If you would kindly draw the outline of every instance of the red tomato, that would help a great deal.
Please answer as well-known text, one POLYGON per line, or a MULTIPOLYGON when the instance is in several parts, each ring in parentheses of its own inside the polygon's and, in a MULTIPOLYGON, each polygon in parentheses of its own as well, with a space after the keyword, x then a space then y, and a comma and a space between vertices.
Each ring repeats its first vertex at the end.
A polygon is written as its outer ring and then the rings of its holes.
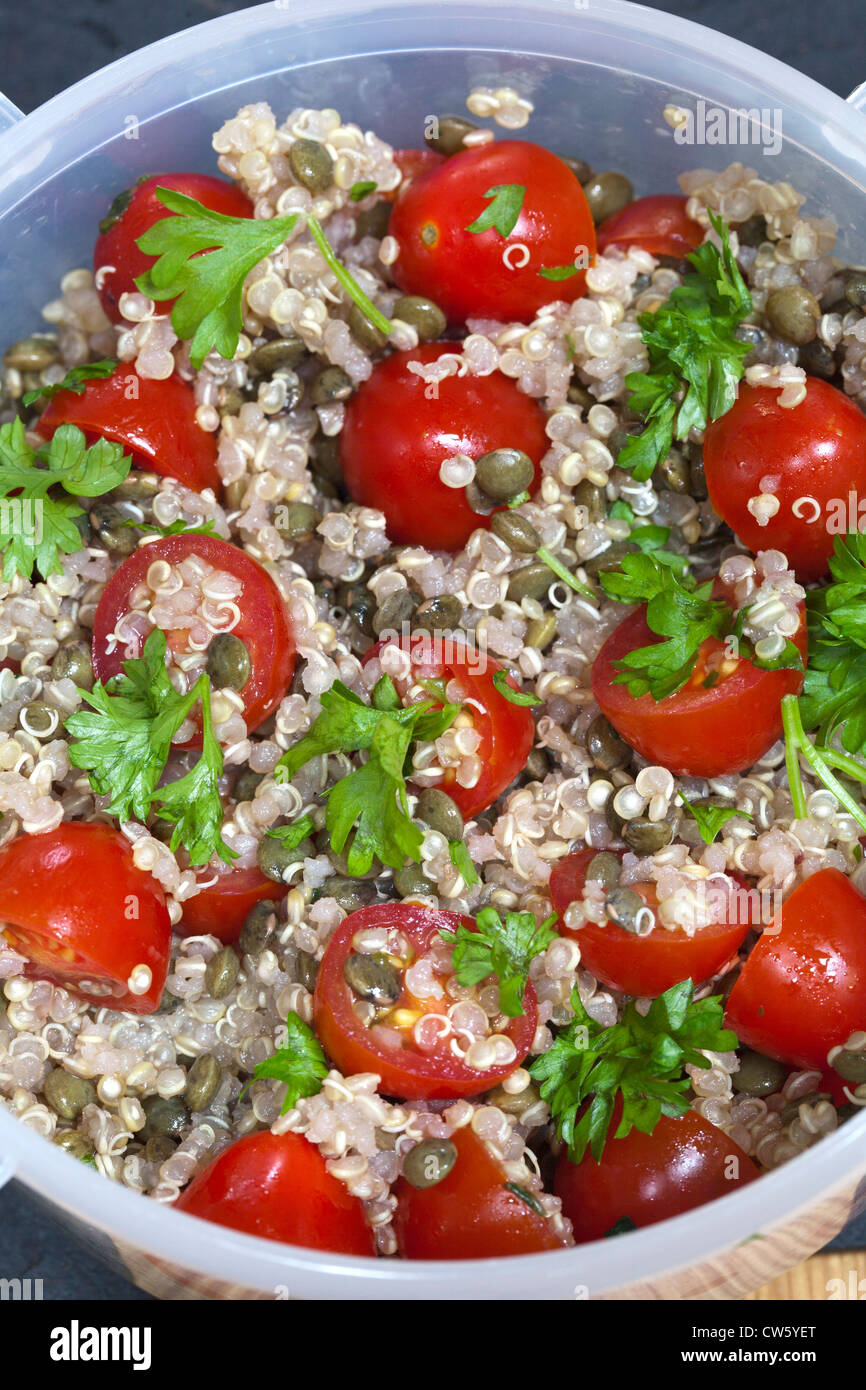
MULTIPOLYGON (((588 923, 574 930, 565 925, 564 914, 569 905, 582 897, 586 871, 597 851, 588 849, 570 855, 556 863, 550 876, 550 892, 553 905, 561 919, 557 929, 579 943, 582 962, 603 984, 633 996, 654 997, 688 977, 697 985, 717 974, 737 951, 749 930, 749 922, 717 923, 704 927, 691 936, 679 928, 672 930, 657 924, 648 935, 636 935, 609 921, 602 925, 588 923)), ((652 909, 658 902, 655 884, 647 882, 630 885, 652 909)))
POLYGON ((398 197, 402 197, 411 182, 420 175, 436 168, 444 162, 445 156, 425 146, 424 148, 399 149, 394 151, 394 159, 401 172, 403 181, 396 190, 387 192, 383 196, 390 201, 395 201, 398 197))
POLYGON ((627 251, 630 246, 638 246, 655 256, 684 257, 702 243, 704 235, 703 229, 698 222, 686 216, 686 198, 679 195, 663 194, 644 197, 631 203, 601 223, 597 229, 598 249, 600 254, 615 246, 627 251))
MULTIPOLYGON (((115 324, 124 322, 118 306, 121 294, 138 292, 134 281, 155 263, 156 257, 147 255, 138 248, 137 241, 155 222, 173 215, 157 196, 157 187, 174 190, 194 199, 213 211, 232 217, 254 217, 253 205, 237 185, 217 177, 195 173, 171 173, 146 178, 120 197, 113 221, 114 206, 103 224, 94 249, 94 273, 102 272, 97 281, 101 303, 106 314, 115 324)), ((158 301, 158 312, 168 314, 174 301, 158 301)))
MULTIPOLYGON (((803 674, 794 670, 763 671, 744 658, 738 660, 735 668, 709 688, 704 686, 707 657, 725 647, 719 639, 709 638, 702 644, 695 670, 688 683, 673 695, 657 702, 650 694, 632 697, 624 684, 615 683, 615 663, 636 648, 662 640, 647 627, 644 606, 625 618, 605 642, 594 663, 591 682, 593 695, 607 719, 633 748, 652 763, 661 764, 675 774, 710 777, 741 771, 753 765, 782 734, 781 699, 787 693, 799 694, 803 684, 803 674)), ((793 640, 806 659, 807 632, 801 609, 801 626, 793 640)))
POLYGON ((750 953, 728 1000, 727 1021, 744 1045, 792 1065, 825 1070, 829 1049, 845 1043, 852 1032, 863 1028, 866 991, 866 899, 838 869, 826 868, 804 880, 791 894, 750 953))
MULTIPOLYGON (((460 924, 474 930, 474 920, 455 913, 398 902, 372 905, 348 915, 331 937, 320 966, 314 997, 314 1026, 324 1049, 337 1067, 347 1075, 366 1072, 379 1074, 381 1093, 407 1100, 471 1096, 489 1089, 519 1067, 528 1052, 537 1026, 537 999, 531 982, 525 987, 524 1014, 510 1020, 504 1030, 518 1051, 515 1061, 479 1072, 455 1057, 446 1039, 425 1053, 409 1042, 401 1048, 388 1047, 358 1018, 353 1009, 354 996, 343 975, 343 965, 352 952, 352 940, 357 931, 374 928, 396 928, 406 936, 418 956, 435 944, 440 930, 455 931, 460 924)), ((435 1010, 438 1001, 419 1002, 405 990, 396 1007, 435 1010)))
POLYGON ((577 1244, 605 1237, 624 1216, 639 1227, 651 1225, 716 1199, 759 1177, 759 1170, 750 1158, 723 1132, 691 1110, 681 1117, 661 1117, 649 1136, 633 1129, 626 1138, 613 1138, 614 1124, 599 1163, 587 1152, 578 1164, 573 1163, 564 1148, 556 1170, 554 1189, 562 1201, 564 1214, 572 1221, 577 1244))
POLYGON ((224 943, 236 942, 247 917, 256 904, 265 900, 281 901, 288 894, 288 886, 277 883, 263 875, 257 867, 243 868, 227 868, 225 872, 214 872, 209 866, 198 874, 199 879, 216 880, 183 904, 183 917, 176 929, 183 937, 206 934, 215 936, 224 943))
POLYGON ((120 363, 110 377, 88 381, 81 396, 69 391, 57 392, 34 427, 43 438, 50 439, 58 427, 65 423, 75 425, 91 438, 100 436, 122 445, 137 466, 177 480, 198 493, 210 488, 219 497, 222 483, 215 465, 217 450, 215 435, 201 429, 196 422, 196 403, 192 388, 177 375, 163 381, 138 376, 131 364, 120 363))
MULTIPOLYGON (((238 601, 241 617, 232 631, 248 648, 252 675, 240 692, 245 704, 244 715, 249 729, 255 729, 274 712, 288 687, 294 667, 295 645, 283 600, 273 580, 255 560, 232 544, 211 535, 181 534, 162 538, 140 547, 120 565, 103 591, 94 619, 93 662, 96 679, 104 682, 121 671, 123 661, 140 655, 142 642, 114 646, 111 637, 120 619, 131 611, 131 593, 144 581, 149 567, 158 559, 174 565, 194 554, 219 570, 227 571, 244 584, 238 601)), ((187 651, 184 628, 166 635, 169 647, 178 654, 187 651)))
POLYGON ((47 979, 100 1006, 135 1013, 152 1013, 159 1003, 168 970, 171 928, 163 890, 154 878, 135 867, 131 844, 117 831, 102 823, 68 822, 44 834, 22 835, 0 849, 0 935, 5 934, 9 945, 29 959, 28 976, 47 979), (135 969, 144 965, 151 973, 151 983, 143 992, 133 992, 129 983, 135 969))
POLYGON ((208 1221, 266 1239, 309 1248, 351 1255, 375 1255, 375 1239, 365 1220, 363 1206, 329 1170, 317 1148, 300 1135, 289 1133, 278 1136, 265 1131, 241 1137, 199 1173, 177 1199, 176 1209, 208 1221))
POLYGON ((540 307, 555 300, 572 301, 585 293, 584 270, 562 281, 542 277, 541 270, 571 265, 581 256, 583 268, 592 263, 596 248, 594 227, 585 195, 573 172, 554 153, 527 141, 511 140, 464 150, 414 180, 395 205, 388 229, 401 248, 392 269, 397 284, 408 293, 432 297, 452 322, 464 322, 471 317, 491 317, 499 321, 531 321, 540 307), (516 224, 505 238, 494 226, 474 234, 466 229, 489 208, 492 190, 505 185, 520 185, 526 190, 516 224))
POLYGON ((850 398, 820 378, 808 377, 805 400, 791 409, 779 405, 779 392, 767 387, 740 386, 738 399, 729 412, 706 428, 703 453, 709 498, 717 512, 751 550, 774 547, 783 551, 801 583, 826 575, 835 535, 858 527, 858 519, 848 520, 849 493, 856 499, 866 493, 866 417, 850 398), (779 499, 780 507, 767 526, 760 526, 748 509, 749 499, 769 490, 779 499))
POLYGON ((506 1184, 506 1175, 479 1138, 469 1129, 458 1129, 451 1138, 458 1151, 457 1163, 445 1179, 429 1188, 417 1189, 401 1177, 394 1188, 398 1202, 393 1221, 400 1251, 405 1258, 426 1260, 486 1258, 535 1253, 562 1248, 571 1242, 556 1235, 549 1221, 506 1184))
POLYGON ((440 342, 393 354, 375 364, 371 377, 348 400, 340 441, 341 461, 346 484, 353 501, 384 511, 391 542, 452 551, 460 549, 475 529, 489 525, 489 518, 472 510, 462 489, 447 487, 438 476, 442 461, 460 452, 475 458, 500 446, 525 450, 537 468, 533 487, 540 481, 539 464, 548 446, 544 415, 538 404, 498 371, 486 376, 448 376, 436 389, 408 369, 410 363, 435 361, 445 352, 461 352, 461 344, 440 342))
MULTIPOLYGON (((509 702, 494 686, 493 677, 503 669, 498 663, 457 638, 417 635, 399 644, 411 652, 413 680, 442 680, 459 684, 460 694, 481 738, 476 754, 482 765, 479 781, 471 788, 458 785, 454 770, 450 767, 436 784, 454 800, 465 819, 471 819, 492 804, 523 770, 533 745, 535 727, 530 708, 509 702)), ((384 643, 380 641, 365 654, 364 662, 380 656, 384 643)), ((518 689, 510 674, 507 679, 508 688, 518 689)), ((401 695, 406 693, 397 682, 401 695)))

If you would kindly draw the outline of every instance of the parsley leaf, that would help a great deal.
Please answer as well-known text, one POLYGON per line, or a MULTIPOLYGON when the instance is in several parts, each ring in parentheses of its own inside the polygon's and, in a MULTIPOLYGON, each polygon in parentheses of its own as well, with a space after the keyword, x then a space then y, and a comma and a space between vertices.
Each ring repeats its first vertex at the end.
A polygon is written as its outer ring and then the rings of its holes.
POLYGON ((108 378, 119 365, 117 361, 110 359, 104 359, 94 363, 84 364, 70 368, 59 383, 41 386, 22 395, 22 403, 26 408, 41 398, 50 400, 61 391, 70 391, 77 395, 84 394, 88 380, 108 378))
POLYGON ((829 563, 831 582, 822 589, 807 594, 809 651, 804 690, 800 702, 801 717, 805 728, 819 730, 821 739, 826 742, 837 730, 842 748, 853 754, 866 750, 866 537, 855 532, 834 538, 834 552, 829 563))
POLYGON ((569 264, 553 267, 543 267, 538 273, 541 278, 556 282, 563 281, 570 278, 578 273, 578 267, 574 264, 569 264))
POLYGON ((710 242, 705 242, 687 257, 695 269, 655 312, 640 314, 638 321, 649 357, 650 372, 627 374, 630 408, 645 417, 646 425, 641 435, 633 436, 619 453, 616 463, 632 472, 637 480, 646 481, 670 450, 674 439, 685 440, 692 428, 704 428, 708 422, 725 414, 733 405, 750 345, 735 338, 735 330, 752 310, 751 298, 731 250, 727 223, 710 213, 711 224, 722 240, 721 252, 710 242))
POLYGON ((310 815, 306 815, 289 825, 281 826, 269 829, 266 833, 268 837, 279 840, 289 849, 295 849, 315 831, 315 823, 310 815))
POLYGON ((354 829, 346 865, 351 876, 367 873, 375 856, 394 869, 402 867, 407 857, 419 863, 422 835, 409 816, 405 774, 413 742, 435 739, 451 725, 460 708, 447 702, 439 706, 431 699, 404 707, 391 708, 392 681, 379 682, 374 693, 388 708, 367 705, 339 680, 321 696, 322 710, 309 732, 289 748, 276 765, 277 780, 291 780, 302 766, 320 754, 368 752, 368 759, 328 790, 325 824, 335 850, 341 853, 354 829))
POLYGON ((507 1017, 516 1017, 524 1013, 523 999, 532 960, 547 948, 557 936, 546 921, 538 926, 532 912, 508 912, 503 920, 495 908, 487 907, 476 914, 476 930, 470 930, 461 924, 455 932, 442 930, 438 933, 442 939, 454 943, 453 962, 457 981, 466 988, 472 987, 492 975, 497 977, 500 994, 500 1008, 507 1017))
POLYGON ((533 693, 513 689, 508 682, 508 673, 501 668, 493 674, 493 684, 496 690, 510 703, 521 706, 537 706, 543 704, 542 700, 533 693))
POLYGON ((480 882, 480 878, 464 841, 451 841, 449 848, 449 853, 451 861, 460 874, 467 887, 477 886, 480 882))
POLYGON ((177 519, 170 524, 162 525, 149 521, 130 519, 120 523, 121 526, 133 528, 162 537, 184 534, 210 535, 215 534, 215 523, 213 519, 208 519, 198 524, 190 524, 181 519, 177 519))
POLYGON ((690 562, 687 556, 664 549, 670 535, 670 528, 653 524, 635 524, 637 519, 631 505, 619 498, 610 507, 609 514, 611 518, 628 520, 633 526, 627 539, 644 552, 651 553, 658 562, 666 565, 680 573, 688 569, 690 562))
POLYGON ((479 216, 464 229, 472 233, 481 233, 493 227, 502 237, 508 237, 514 229, 520 216, 527 186, 515 184, 507 184, 490 187, 484 194, 484 198, 492 200, 479 216))
POLYGON ((700 836, 705 844, 712 844, 723 827, 731 819, 737 817, 752 820, 752 815, 735 807, 699 806, 691 803, 681 790, 677 793, 683 805, 696 822, 700 836))
POLYGON ((689 1107, 684 1095, 691 1083, 684 1071, 685 1064, 706 1068, 705 1051, 727 1051, 737 1047, 737 1036, 723 1027, 723 1002, 720 995, 694 1001, 693 981, 686 979, 653 1000, 645 1017, 638 1013, 633 1000, 627 1004, 621 1021, 605 1029, 587 1014, 575 986, 570 1000, 576 1016, 568 1028, 559 1034, 549 1051, 536 1058, 529 1069, 550 1109, 559 1137, 567 1144, 572 1161, 580 1162, 588 1148, 597 1162, 602 1157, 618 1097, 622 1102, 622 1112, 614 1137, 624 1137, 634 1128, 649 1135, 662 1115, 683 1115, 689 1107))
POLYGON ((375 181, 369 180, 365 180, 354 183, 349 191, 349 196, 352 201, 359 202, 376 189, 378 185, 375 181))
POLYGON ((287 1016, 284 1043, 273 1055, 254 1067, 254 1080, 271 1079, 284 1083, 288 1089, 280 1113, 285 1114, 295 1106, 300 1098, 313 1096, 319 1092, 329 1070, 324 1052, 313 1030, 295 1013, 291 1012, 287 1016))

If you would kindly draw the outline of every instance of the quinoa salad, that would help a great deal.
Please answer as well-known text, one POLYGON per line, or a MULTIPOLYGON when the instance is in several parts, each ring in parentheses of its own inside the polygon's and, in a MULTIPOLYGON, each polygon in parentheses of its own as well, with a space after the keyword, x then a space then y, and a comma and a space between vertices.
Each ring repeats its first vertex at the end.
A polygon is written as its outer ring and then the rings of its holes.
POLYGON ((245 106, 215 133, 210 170, 152 173, 118 196, 94 232, 93 268, 70 268, 32 335, 5 349, 0 384, 0 1101, 32 1130, 141 1196, 271 1240, 361 1256, 462 1259, 552 1250, 627 1232, 718 1198, 799 1155, 866 1105, 866 623, 866 554, 856 497, 866 493, 866 272, 837 258, 832 218, 744 165, 682 172, 679 189, 635 197, 631 170, 594 170, 591 149, 546 150, 532 141, 532 103, 507 87, 470 92, 467 116, 418 116, 418 148, 398 149, 332 111, 245 106))

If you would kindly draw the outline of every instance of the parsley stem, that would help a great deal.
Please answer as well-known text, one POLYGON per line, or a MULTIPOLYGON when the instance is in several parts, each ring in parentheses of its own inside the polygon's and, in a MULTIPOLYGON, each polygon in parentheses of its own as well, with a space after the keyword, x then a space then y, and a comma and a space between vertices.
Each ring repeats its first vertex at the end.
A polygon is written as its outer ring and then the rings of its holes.
POLYGON ((797 698, 793 695, 785 695, 781 702, 781 708, 785 741, 785 758, 790 791, 796 819, 807 819, 806 803, 799 763, 799 753, 801 744, 804 739, 797 698))
POLYGON ((338 281, 371 322, 388 338, 394 327, 389 321, 364 293, 349 271, 336 256, 325 236, 318 219, 312 216, 307 216, 307 226, 312 238, 325 261, 338 281))
MULTIPOLYGON (((803 729, 797 698, 787 694, 782 700, 782 713, 786 747, 786 764, 796 819, 805 819, 809 815, 799 767, 799 755, 804 758, 817 778, 837 799, 862 829, 866 832, 866 811, 833 774, 828 763, 832 762, 848 773, 850 759, 834 750, 816 747, 807 737, 803 729)), ((858 768, 858 780, 866 780, 866 775, 858 768)))
POLYGON ((560 560, 558 560, 546 546, 541 546, 536 552, 538 558, 550 568, 565 584, 576 592, 595 602, 597 597, 594 591, 575 577, 560 560))
POLYGON ((821 755, 826 763, 859 782, 866 783, 866 767, 859 763, 853 758, 842 752, 824 745, 821 750, 821 755))

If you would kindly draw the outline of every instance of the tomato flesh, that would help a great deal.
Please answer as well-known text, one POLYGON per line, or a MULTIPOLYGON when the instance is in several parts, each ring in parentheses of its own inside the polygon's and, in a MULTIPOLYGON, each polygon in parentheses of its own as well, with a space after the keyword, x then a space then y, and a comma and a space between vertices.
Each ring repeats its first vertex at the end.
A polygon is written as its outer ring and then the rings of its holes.
POLYGON ((330 1172, 317 1148, 300 1135, 288 1133, 279 1136, 266 1131, 242 1137, 221 1153, 181 1193, 174 1206, 180 1211, 254 1236, 313 1249, 353 1255, 375 1255, 375 1239, 365 1220, 362 1203, 330 1172))
POLYGON ((595 230, 585 195, 575 175, 554 153, 527 141, 513 140, 463 150, 415 179, 396 202, 388 229, 399 245, 399 254, 391 272, 404 292, 431 297, 453 323, 473 317, 530 322, 542 305, 558 300, 572 301, 585 293, 585 271, 596 253, 595 230), (521 185, 525 191, 517 222, 504 238, 494 225, 478 233, 466 229, 483 214, 491 201, 487 190, 506 185, 521 185), (581 268, 568 278, 553 281, 541 275, 541 270, 575 265, 581 268))
MULTIPOLYGON (((470 1067, 451 1051, 447 1037, 425 1052, 411 1043, 407 1033, 404 1047, 387 1047, 358 1017, 352 1008, 355 998, 343 974, 345 962, 352 953, 353 936, 362 930, 395 928, 410 941, 416 957, 424 955, 438 939, 439 930, 454 932, 460 924, 473 931, 474 920, 448 911, 429 909, 407 903, 386 903, 363 908, 347 916, 331 937, 320 966, 314 997, 314 1021, 317 1034, 330 1059, 346 1075, 368 1072, 379 1074, 381 1093, 405 1100, 454 1098, 475 1095, 492 1088, 517 1068, 528 1053, 537 1026, 537 999, 531 982, 526 985, 523 1014, 509 1021, 503 1029, 518 1053, 512 1062, 480 1070, 470 1067)), ((404 989, 403 1002, 397 1006, 436 1012, 447 1006, 441 1001, 417 1001, 404 989)))
POLYGON ((288 887, 268 878, 255 866, 247 868, 230 868, 223 872, 214 872, 209 865, 205 870, 200 871, 198 877, 208 881, 208 885, 197 894, 183 903, 183 916, 176 929, 181 936, 213 935, 226 944, 237 941, 248 915, 257 903, 268 900, 281 901, 288 893, 288 887))
POLYGON ((0 850, 0 929, 10 945, 30 960, 26 973, 33 978, 47 979, 98 1006, 140 1014, 152 1013, 161 999, 169 964, 171 928, 163 890, 153 877, 135 867, 131 845, 119 832, 100 822, 68 822, 47 833, 19 836, 0 850), (144 965, 152 976, 149 986, 137 993, 129 986, 135 970, 144 965))
POLYGON ((215 434, 202 430, 196 422, 197 406, 192 388, 176 374, 163 381, 138 376, 131 364, 121 363, 108 378, 88 380, 81 396, 71 391, 59 391, 50 402, 34 428, 45 439, 50 439, 61 424, 73 424, 92 441, 100 436, 123 446, 138 467, 174 478, 198 493, 210 488, 216 497, 221 494, 221 481, 216 466, 217 447, 215 434))
POLYGON ((703 229, 698 222, 686 215, 687 199, 681 195, 661 194, 637 199, 601 223, 597 230, 599 254, 617 246, 626 252, 630 246, 638 246, 655 256, 683 258, 702 243, 704 235, 703 229))
POLYGON ((863 1028, 866 1011, 866 899, 839 869, 825 868, 807 878, 793 891, 750 952, 728 1001, 727 1021, 744 1045, 792 1065, 825 1071, 829 1049, 845 1043, 852 1032, 863 1028))
POLYGON ((450 551, 459 550, 476 528, 489 526, 489 517, 472 510, 463 489, 450 488, 438 475, 443 461, 461 452, 474 459, 498 447, 522 448, 536 467, 533 489, 540 481, 539 464, 549 445, 542 408, 497 370, 486 376, 447 376, 435 390, 409 368, 411 363, 431 363, 446 353, 461 352, 460 343, 438 342, 395 353, 377 363, 367 381, 362 383, 347 403, 343 430, 340 435, 340 456, 345 482, 353 501, 384 511, 390 541, 450 551))
MULTIPOLYGON (((597 852, 587 848, 555 863, 550 880, 551 903, 561 918, 557 930, 579 942, 582 962, 603 984, 635 997, 654 997, 688 977, 698 984, 718 974, 738 950, 749 930, 749 921, 711 923, 690 935, 681 928, 670 929, 658 924, 646 936, 630 932, 610 921, 600 924, 588 922, 578 928, 569 928, 564 919, 568 905, 582 897, 588 867, 597 852)), ((658 903, 655 885, 647 882, 630 885, 654 910, 658 903)))
POLYGON ((551 1224, 507 1184, 504 1173, 478 1137, 469 1129, 459 1129, 451 1136, 459 1154, 453 1169, 442 1181, 429 1188, 417 1189, 401 1176, 394 1189, 397 1200, 394 1225, 401 1254, 406 1258, 424 1260, 486 1258, 535 1253, 562 1248, 571 1242, 557 1235, 551 1224))

